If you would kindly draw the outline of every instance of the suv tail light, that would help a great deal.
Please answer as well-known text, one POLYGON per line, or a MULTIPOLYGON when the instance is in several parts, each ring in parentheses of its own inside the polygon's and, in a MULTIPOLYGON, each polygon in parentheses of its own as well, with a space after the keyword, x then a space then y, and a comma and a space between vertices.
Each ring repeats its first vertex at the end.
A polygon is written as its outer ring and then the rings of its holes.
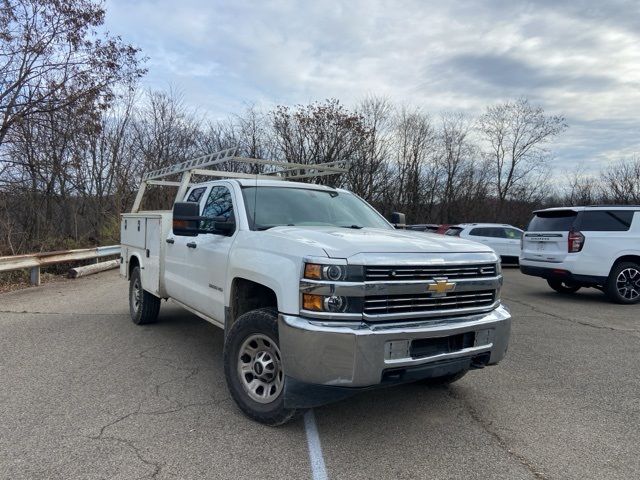
POLYGON ((580 252, 584 245, 585 239, 584 235, 580 232, 571 230, 568 236, 568 252, 573 253, 580 252))

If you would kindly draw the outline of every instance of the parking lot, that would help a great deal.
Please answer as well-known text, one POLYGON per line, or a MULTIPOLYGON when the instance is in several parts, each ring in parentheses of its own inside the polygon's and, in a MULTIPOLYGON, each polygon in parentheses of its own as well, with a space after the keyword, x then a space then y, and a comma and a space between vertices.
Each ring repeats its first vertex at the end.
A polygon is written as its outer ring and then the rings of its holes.
MULTIPOLYGON (((222 364, 223 334, 219 329, 171 304, 163 304, 158 325, 139 327, 130 322, 127 303, 127 284, 114 271, 75 281, 66 281, 0 295, 0 478, 15 479, 181 478, 312 478, 307 436, 311 416, 280 428, 268 428, 246 419, 233 403, 225 387, 222 364)), ((573 296, 559 296, 541 279, 523 276, 517 269, 506 270, 503 299, 514 315, 511 344, 506 360, 497 366, 473 372, 446 389, 411 385, 370 392, 313 411, 323 455, 313 461, 323 463, 329 478, 491 478, 528 479, 637 478, 640 471, 640 373, 640 308, 609 304, 600 292, 586 289, 573 296)))

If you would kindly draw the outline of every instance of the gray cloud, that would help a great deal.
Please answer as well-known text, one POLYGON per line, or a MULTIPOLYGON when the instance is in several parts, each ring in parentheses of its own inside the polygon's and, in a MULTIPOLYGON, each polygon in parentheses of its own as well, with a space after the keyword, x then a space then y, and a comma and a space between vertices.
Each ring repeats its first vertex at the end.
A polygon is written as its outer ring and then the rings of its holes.
POLYGON ((520 92, 530 90, 536 90, 561 85, 565 88, 574 88, 585 91, 600 90, 613 87, 617 83, 615 79, 601 75, 574 75, 560 71, 552 71, 540 68, 508 55, 498 55, 482 54, 469 54, 455 55, 445 63, 444 69, 449 70, 449 74, 461 78, 470 77, 500 89, 516 90, 520 92))
POLYGON ((566 1, 546 0, 524 3, 504 0, 466 1, 452 3, 411 0, 326 0, 315 2, 288 1, 262 2, 183 0, 178 4, 168 0, 143 1, 107 0, 107 27, 140 46, 151 59, 145 84, 155 88, 166 88, 170 83, 184 90, 186 100, 217 117, 236 112, 249 103, 268 107, 280 103, 302 103, 334 96, 351 105, 367 93, 384 94, 396 102, 422 106, 426 111, 461 111, 475 116, 489 104, 525 95, 548 111, 566 116, 571 127, 553 148, 558 168, 587 162, 592 168, 640 148, 640 39, 640 3, 633 1, 602 2, 593 0, 566 1))

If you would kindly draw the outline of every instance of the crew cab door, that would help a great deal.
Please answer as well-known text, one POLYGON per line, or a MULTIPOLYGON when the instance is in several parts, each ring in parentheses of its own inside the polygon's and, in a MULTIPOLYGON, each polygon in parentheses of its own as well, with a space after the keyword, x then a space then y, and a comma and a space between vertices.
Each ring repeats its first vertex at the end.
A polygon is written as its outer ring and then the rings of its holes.
MULTIPOLYGON (((229 254, 237 232, 237 226, 235 231, 228 235, 208 233, 191 237, 191 244, 186 247, 186 262, 189 271, 185 282, 189 295, 189 300, 184 304, 220 322, 224 322, 224 291, 226 284, 227 270, 229 254)), ((225 217, 229 222, 235 218, 231 191, 226 185, 216 185, 211 187, 201 213, 202 217, 225 217)))
MULTIPOLYGON (((196 237, 190 237, 175 235, 171 230, 165 240, 164 275, 165 290, 168 296, 188 305, 190 297, 187 287, 187 280, 190 275, 190 267, 187 261, 188 244, 194 242, 196 237)), ((184 201, 202 203, 208 187, 198 187, 191 190, 184 201)))

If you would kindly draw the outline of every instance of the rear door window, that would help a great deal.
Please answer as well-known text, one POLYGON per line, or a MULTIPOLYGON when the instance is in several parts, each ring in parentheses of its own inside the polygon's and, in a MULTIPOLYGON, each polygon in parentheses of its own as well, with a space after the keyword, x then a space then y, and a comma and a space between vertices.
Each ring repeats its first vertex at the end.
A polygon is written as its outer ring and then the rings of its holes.
POLYGON ((198 203, 206 189, 206 187, 200 187, 193 189, 189 194, 188 198, 185 200, 188 202, 194 202, 198 203))
POLYGON ((519 240, 522 236, 522 232, 516 229, 510 228, 506 228, 504 229, 506 236, 506 238, 511 239, 517 239, 519 240))
POLYGON ((500 227, 490 227, 492 228, 487 228, 488 232, 488 236, 494 238, 505 238, 507 237, 505 231, 505 229, 500 227))
POLYGON ((634 211, 628 210, 593 210, 583 212, 578 223, 577 228, 583 231, 628 231, 631 225, 633 219, 634 211))
POLYGON ((487 228, 479 227, 477 228, 473 228, 469 233, 469 235, 474 236, 480 236, 487 237, 491 236, 490 233, 491 228, 487 228))
POLYGON ((579 213, 569 210, 556 210, 558 211, 537 212, 529 224, 527 231, 540 232, 570 231, 579 213))

